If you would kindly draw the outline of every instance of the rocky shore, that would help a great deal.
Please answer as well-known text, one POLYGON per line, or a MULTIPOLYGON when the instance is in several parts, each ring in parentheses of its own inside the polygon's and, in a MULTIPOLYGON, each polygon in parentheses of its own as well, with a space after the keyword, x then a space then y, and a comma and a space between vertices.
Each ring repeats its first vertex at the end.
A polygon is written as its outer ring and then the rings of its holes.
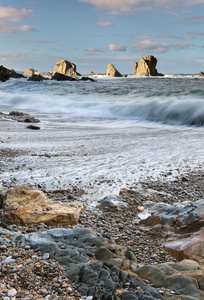
MULTIPOLYGON (((198 261, 186 259, 180 262, 168 252, 158 234, 142 224, 140 215, 143 211, 144 205, 149 201, 171 205, 177 202, 189 202, 193 203, 203 198, 204 173, 197 174, 193 172, 167 183, 146 181, 142 183, 142 190, 138 191, 122 189, 117 199, 104 199, 95 210, 89 209, 88 205, 84 205, 84 212, 80 215, 78 225, 67 225, 63 224, 47 225, 43 223, 27 225, 19 225, 11 224, 6 226, 1 223, 0 231, 1 255, 1 277, 0 294, 2 299, 118 299, 204 299, 204 269, 202 261, 198 261)), ((52 191, 44 193, 55 202, 69 203, 78 200, 76 195, 84 192, 74 189, 69 191, 52 191)))
MULTIPOLYGON (((117 195, 98 198, 96 206, 92 205, 94 185, 105 186, 111 190, 113 182, 103 179, 93 182, 88 190, 79 184, 74 184, 62 189, 60 181, 50 189, 37 178, 25 185, 26 171, 32 172, 39 167, 38 174, 47 168, 47 172, 54 172, 50 167, 56 166, 64 157, 62 145, 57 145, 60 149, 54 147, 48 139, 48 127, 37 132, 28 130, 26 123, 38 123, 43 129, 48 122, 40 122, 40 117, 35 118, 29 114, 12 111, 0 115, 1 122, 9 136, 5 140, 6 134, 1 136, 1 160, 0 165, 1 175, 5 179, 1 180, 0 201, 0 299, 6 300, 25 299, 54 299, 71 300, 75 299, 98 300, 110 299, 119 300, 149 300, 160 299, 183 300, 204 300, 204 252, 203 226, 204 222, 204 174, 202 168, 172 176, 173 169, 157 180, 149 177, 136 184, 121 189, 117 195), (21 173, 23 174, 24 186, 20 185, 21 173), (28 143, 23 147, 22 142, 28 143), (49 143, 53 148, 48 148, 49 143)), ((66 155, 73 158, 76 163, 74 151, 78 151, 76 157, 86 157, 91 154, 91 148, 85 153, 84 147, 73 146, 73 154, 66 155)), ((51 138, 62 138, 63 131, 54 131, 50 128, 51 138)), ((91 135, 94 139, 99 136, 91 130, 91 135)), ((69 128, 70 134, 76 133, 76 129, 69 128)), ((82 143, 82 138, 76 137, 76 141, 82 143)), ((63 161, 63 172, 66 165, 63 161)), ((75 177, 78 183, 79 178, 75 177)))

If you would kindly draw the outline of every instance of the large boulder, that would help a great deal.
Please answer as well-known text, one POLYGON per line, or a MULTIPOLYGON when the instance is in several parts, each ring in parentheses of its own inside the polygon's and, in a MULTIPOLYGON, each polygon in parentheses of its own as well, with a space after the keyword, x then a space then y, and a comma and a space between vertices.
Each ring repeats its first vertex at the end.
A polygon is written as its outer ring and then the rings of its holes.
POLYGON ((28 69, 25 69, 24 71, 24 75, 31 76, 34 74, 34 69, 32 68, 28 69))
POLYGON ((51 80, 64 81, 76 81, 77 79, 70 76, 65 75, 61 73, 55 72, 53 76, 52 75, 51 80))
POLYGON ((201 71, 199 74, 199 76, 204 76, 204 73, 201 71))
POLYGON ((38 224, 43 223, 47 225, 62 224, 70 224, 72 225, 77 224, 80 214, 83 209, 82 204, 78 203, 63 203, 59 201, 54 201, 46 197, 46 196, 41 190, 31 189, 25 186, 18 186, 20 187, 8 189, 7 193, 6 198, 3 203, 3 221, 2 219, 4 225, 13 224, 21 225, 30 224, 38 224))
POLYGON ((143 76, 163 76, 163 74, 158 73, 156 67, 157 63, 157 59, 152 55, 147 55, 145 59, 142 56, 141 58, 138 67, 136 62, 134 62, 134 75, 143 76))
POLYGON ((106 75, 108 76, 117 77, 122 77, 121 73, 119 72, 118 71, 114 66, 113 64, 109 64, 107 67, 106 75))
POLYGON ((4 82, 8 80, 10 78, 24 78, 24 75, 20 74, 21 73, 17 73, 13 70, 10 70, 6 68, 1 65, 0 68, 0 81, 4 82))
POLYGON ((60 73, 67 76, 80 76, 80 75, 76 70, 76 65, 66 60, 61 60, 57 61, 56 65, 55 65, 53 73, 55 74, 56 73, 60 73))

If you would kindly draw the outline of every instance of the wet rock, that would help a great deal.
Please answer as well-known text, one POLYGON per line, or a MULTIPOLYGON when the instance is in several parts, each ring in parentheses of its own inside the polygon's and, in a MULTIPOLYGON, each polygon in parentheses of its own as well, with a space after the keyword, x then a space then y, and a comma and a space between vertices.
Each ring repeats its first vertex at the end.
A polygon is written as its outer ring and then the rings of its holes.
POLYGON ((24 78, 24 75, 20 74, 21 73, 17 73, 13 70, 10 70, 6 68, 1 65, 0 68, 0 81, 4 82, 8 80, 10 78, 24 78))
POLYGON ((108 196, 98 201, 99 203, 98 207, 103 210, 112 211, 119 211, 123 209, 123 208, 128 206, 126 202, 122 199, 117 197, 112 196, 108 196))
POLYGON ((165 240, 165 246, 176 258, 180 260, 185 258, 189 258, 197 261, 202 264, 204 264, 204 231, 203 227, 204 221, 204 200, 203 199, 193 202, 173 203, 172 205, 161 203, 146 202, 144 206, 146 207, 148 213, 152 215, 139 223, 151 227, 151 232, 154 232, 154 229, 161 231, 161 235, 165 240), (163 226, 159 228, 159 224, 163 226), (167 228, 169 230, 162 230, 167 228))
POLYGON ((132 294, 137 299, 164 299, 156 289, 143 282, 135 276, 131 270, 135 270, 137 266, 135 256, 127 246, 120 246, 113 243, 108 239, 97 236, 92 229, 87 228, 62 229, 58 228, 47 231, 18 236, 15 241, 25 244, 30 244, 35 251, 39 251, 43 253, 49 253, 51 258, 54 258, 59 261, 65 266, 67 275, 70 280, 77 285, 77 290, 84 296, 91 296, 95 299, 110 299, 117 296, 115 299, 127 299, 126 296, 132 294), (121 293, 118 295, 118 289, 121 289, 121 293), (63 243, 64 247, 62 250, 60 246, 63 243), (128 287, 129 294, 122 294, 127 292, 128 287))
POLYGON ((39 123, 40 121, 41 120, 37 119, 26 113, 15 111, 13 111, 8 114, 7 118, 12 118, 10 119, 15 120, 19 122, 30 123, 39 123))
MULTIPOLYGON (((164 287, 171 290, 175 292, 183 295, 183 297, 178 299, 184 299, 184 295, 192 297, 195 297, 195 299, 204 299, 203 285, 202 282, 204 282, 204 267, 193 261, 189 260, 184 260, 178 263, 165 263, 157 265, 150 265, 142 267, 137 270, 138 275, 143 278, 149 281, 157 287, 164 287)), ((170 298, 172 299, 176 299, 178 298, 170 298)))
POLYGON ((32 125, 27 126, 26 128, 34 130, 40 130, 40 127, 38 126, 32 125))
POLYGON ((37 82, 42 81, 48 79, 44 77, 43 78, 42 74, 37 73, 37 74, 34 73, 33 75, 29 77, 27 81, 39 81, 37 82))
POLYGON ((55 72, 53 76, 52 75, 51 80, 64 81, 77 81, 77 79, 67 75, 59 73, 60 72, 55 72))
POLYGON ((57 224, 77 224, 79 217, 80 213, 83 209, 82 204, 78 203, 68 203, 64 204, 59 201, 54 201, 46 197, 43 192, 35 189, 31 189, 25 186, 20 186, 20 187, 8 189, 7 193, 6 198, 4 202, 3 213, 3 224, 16 224, 20 225, 29 224, 38 224, 43 223, 48 225, 57 224))

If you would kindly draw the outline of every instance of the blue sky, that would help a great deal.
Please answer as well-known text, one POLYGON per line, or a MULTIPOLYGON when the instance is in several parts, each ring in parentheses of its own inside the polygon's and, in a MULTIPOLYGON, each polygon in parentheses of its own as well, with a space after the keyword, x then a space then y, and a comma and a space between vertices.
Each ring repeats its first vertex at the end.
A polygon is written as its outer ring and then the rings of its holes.
POLYGON ((152 54, 158 59, 157 70, 165 74, 180 73, 197 74, 204 69, 204 0, 39 0, 0 0, 0 65, 20 71, 30 67, 43 72, 53 70, 56 62, 60 59, 66 59, 76 64, 78 73, 86 74, 91 70, 96 73, 100 72, 105 73, 108 64, 113 63, 122 74, 133 74, 134 61, 139 61, 141 57, 152 54))

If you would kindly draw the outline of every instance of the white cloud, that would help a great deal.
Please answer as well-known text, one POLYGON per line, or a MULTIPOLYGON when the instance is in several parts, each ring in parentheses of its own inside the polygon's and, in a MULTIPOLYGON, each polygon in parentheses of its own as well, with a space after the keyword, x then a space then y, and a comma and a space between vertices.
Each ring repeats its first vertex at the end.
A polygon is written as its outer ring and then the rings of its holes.
POLYGON ((109 50, 112 51, 126 51, 127 50, 125 45, 121 44, 109 44, 109 50))
POLYGON ((100 21, 102 22, 98 22, 93 25, 97 26, 104 27, 109 27, 114 26, 112 25, 114 24, 109 21, 100 21))
POLYGON ((25 25, 21 26, 16 26, 4 23, 5 22, 0 22, 0 32, 11 32, 26 31, 34 31, 34 29, 29 26, 25 25))
POLYGON ((167 9, 180 6, 187 7, 199 4, 203 4, 204 0, 125 0, 127 1, 121 0, 78 0, 78 1, 86 3, 93 5, 96 9, 101 10, 106 10, 110 12, 111 13, 116 13, 114 14, 121 13, 130 13, 134 11, 148 10, 152 10, 155 8, 159 7, 163 7, 167 9))
POLYGON ((133 35, 132 38, 135 39, 152 39, 156 38, 167 39, 173 39, 184 40, 188 40, 195 39, 195 37, 189 36, 178 36, 162 35, 143 35, 135 34, 137 35, 133 35))
POLYGON ((193 45, 191 44, 177 44, 174 46, 175 50, 182 50, 191 48, 193 45))
POLYGON ((4 7, 0 6, 0 20, 6 20, 12 22, 17 22, 33 17, 33 11, 30 9, 24 9, 26 8, 18 9, 10 7, 4 7))
POLYGON ((130 46, 139 50, 146 51, 151 51, 153 53, 161 53, 166 52, 170 49, 168 48, 172 45, 169 43, 159 43, 155 41, 149 40, 142 40, 144 41, 137 42, 133 44, 130 45, 130 46))
POLYGON ((4 7, 0 6, 0 32, 15 32, 15 33, 19 31, 34 31, 34 29, 27 25, 17 26, 13 25, 13 23, 19 22, 29 18, 33 17, 33 11, 30 9, 24 9, 26 8, 18 9, 10 7, 4 7))

